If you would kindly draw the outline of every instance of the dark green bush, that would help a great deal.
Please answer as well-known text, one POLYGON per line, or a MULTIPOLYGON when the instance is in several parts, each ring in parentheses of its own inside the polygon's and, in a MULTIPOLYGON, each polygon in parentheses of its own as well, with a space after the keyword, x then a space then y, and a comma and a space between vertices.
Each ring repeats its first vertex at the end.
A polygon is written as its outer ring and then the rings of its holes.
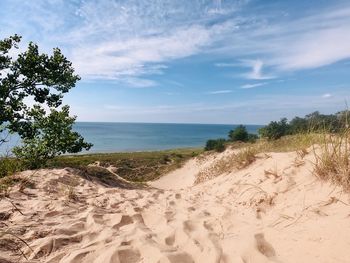
POLYGON ((249 132, 248 137, 248 142, 253 143, 255 143, 259 138, 260 137, 256 134, 250 134, 249 132))
POLYGON ((266 138, 270 140, 275 140, 280 138, 283 136, 290 134, 290 126, 288 123, 286 118, 282 118, 281 120, 277 122, 275 121, 270 122, 267 126, 264 127, 259 129, 259 133, 261 137, 266 138))
POLYGON ((218 152, 222 152, 224 151, 226 147, 225 142, 226 144, 226 140, 222 138, 214 140, 212 139, 207 141, 205 148, 206 151, 214 150, 218 152))
POLYGON ((236 141, 247 142, 248 140, 248 133, 245 126, 241 125, 239 125, 234 129, 230 131, 228 136, 231 141, 236 141))

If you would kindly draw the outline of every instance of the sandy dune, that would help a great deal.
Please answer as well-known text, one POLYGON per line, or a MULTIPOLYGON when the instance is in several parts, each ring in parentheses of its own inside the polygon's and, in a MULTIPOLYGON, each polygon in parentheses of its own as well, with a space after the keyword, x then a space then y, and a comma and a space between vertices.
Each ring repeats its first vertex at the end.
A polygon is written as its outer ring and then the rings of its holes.
MULTIPOLYGON (((271 262, 350 262, 350 209, 348 195, 342 193, 341 189, 320 181, 312 174, 312 153, 302 158, 296 153, 278 153, 264 154, 248 167, 238 171, 232 171, 223 175, 215 174, 209 176, 215 178, 193 186, 197 174, 203 170, 210 171, 210 167, 224 156, 230 156, 231 152, 222 153, 191 160, 182 168, 165 176, 144 189, 129 189, 128 185, 122 187, 110 187, 82 178, 71 169, 51 170, 40 170, 31 176, 36 188, 20 191, 15 187, 8 198, 0 200, 0 225, 2 229, 12 228, 13 233, 24 238, 32 249, 21 246, 30 262, 106 262, 127 263, 140 262, 169 263, 212 262, 223 263, 236 262, 240 263, 271 262), (21 212, 15 211, 10 199, 21 212)), ((5 248, 12 244, 9 240, 5 245, 2 241, 0 248, 0 257, 16 262, 26 260, 5 248)), ((20 176, 29 176, 32 172, 25 172, 20 176)))

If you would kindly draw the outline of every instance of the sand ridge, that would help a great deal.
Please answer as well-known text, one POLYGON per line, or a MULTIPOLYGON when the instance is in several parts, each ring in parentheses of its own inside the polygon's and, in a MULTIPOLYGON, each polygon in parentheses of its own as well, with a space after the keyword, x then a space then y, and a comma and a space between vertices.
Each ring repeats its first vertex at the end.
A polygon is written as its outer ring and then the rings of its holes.
MULTIPOLYGON (((22 213, 15 211, 12 204, 4 199, 0 200, 0 212, 9 214, 9 218, 0 222, 2 228, 10 229, 25 239, 31 248, 21 247, 30 262, 111 262, 122 263, 145 262, 166 263, 213 262, 222 263, 237 262, 241 263, 280 262, 349 262, 350 240, 350 209, 348 197, 340 188, 318 180, 313 173, 313 155, 309 154, 302 158, 296 152, 261 154, 255 162, 246 168, 221 175, 215 174, 213 179, 193 185, 197 174, 202 170, 206 170, 218 160, 232 153, 227 151, 221 154, 209 155, 201 159, 196 158, 191 160, 181 168, 163 177, 146 188, 111 187, 84 179, 71 169, 40 170, 32 175, 30 171, 24 172, 20 176, 31 176, 36 188, 22 190, 14 188, 9 197, 22 213)), ((28 262, 23 258, 1 247, 0 256, 9 260, 28 262)))

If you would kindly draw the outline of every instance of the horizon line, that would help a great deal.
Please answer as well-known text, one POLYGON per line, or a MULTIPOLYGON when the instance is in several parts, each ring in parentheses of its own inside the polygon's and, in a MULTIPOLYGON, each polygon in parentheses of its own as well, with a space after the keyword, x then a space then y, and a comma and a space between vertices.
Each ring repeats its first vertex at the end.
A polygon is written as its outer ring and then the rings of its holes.
POLYGON ((250 124, 236 123, 237 124, 230 123, 189 123, 191 122, 186 123, 176 122, 139 122, 115 121, 78 121, 77 119, 76 123, 115 123, 134 124, 173 124, 192 125, 245 125, 254 126, 252 125, 259 126, 263 126, 268 124, 250 124))

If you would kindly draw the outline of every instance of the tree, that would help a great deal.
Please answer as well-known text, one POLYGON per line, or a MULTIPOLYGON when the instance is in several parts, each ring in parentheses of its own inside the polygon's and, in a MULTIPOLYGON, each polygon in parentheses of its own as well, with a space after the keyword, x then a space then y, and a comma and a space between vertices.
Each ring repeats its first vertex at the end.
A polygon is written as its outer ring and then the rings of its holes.
POLYGON ((275 140, 280 138, 283 136, 290 134, 290 126, 286 118, 282 118, 281 120, 277 122, 275 121, 270 122, 267 126, 264 127, 259 129, 259 133, 261 136, 270 140, 275 140))
POLYGON ((235 129, 230 131, 228 135, 231 141, 236 141, 247 142, 249 138, 249 136, 245 126, 241 125, 240 125, 235 128, 235 129))
POLYGON ((309 131, 310 127, 308 122, 307 119, 298 117, 294 117, 290 122, 290 130, 292 134, 304 133, 308 131, 309 131))
POLYGON ((30 137, 24 138, 22 146, 15 147, 13 151, 17 157, 24 160, 26 166, 32 169, 37 168, 45 164, 46 161, 58 155, 68 153, 74 153, 82 151, 84 149, 89 149, 92 145, 85 142, 82 136, 76 132, 72 131, 73 125, 76 118, 69 116, 69 106, 63 106, 61 112, 53 109, 50 114, 46 116, 40 107, 34 107, 31 111, 31 116, 33 116, 33 123, 36 133, 34 137, 30 137))
POLYGON ((83 149, 89 149, 92 145, 85 142, 81 136, 71 129, 76 117, 69 117, 69 110, 68 106, 63 106, 60 112, 59 109, 62 104, 63 95, 73 88, 80 77, 74 73, 74 69, 71 62, 67 60, 58 48, 53 49, 53 54, 50 56, 46 54, 39 53, 39 49, 37 45, 30 42, 26 51, 18 54, 17 58, 13 58, 9 55, 17 50, 21 37, 17 35, 15 35, 0 41, 0 132, 7 130, 13 133, 18 133, 24 144, 21 148, 17 148, 17 152, 21 156, 26 156, 25 151, 32 151, 32 156, 49 157, 51 158, 58 154, 79 152, 83 149), (29 106, 25 101, 31 98, 34 102, 34 106, 29 106), (51 148, 43 151, 41 147, 51 148))

